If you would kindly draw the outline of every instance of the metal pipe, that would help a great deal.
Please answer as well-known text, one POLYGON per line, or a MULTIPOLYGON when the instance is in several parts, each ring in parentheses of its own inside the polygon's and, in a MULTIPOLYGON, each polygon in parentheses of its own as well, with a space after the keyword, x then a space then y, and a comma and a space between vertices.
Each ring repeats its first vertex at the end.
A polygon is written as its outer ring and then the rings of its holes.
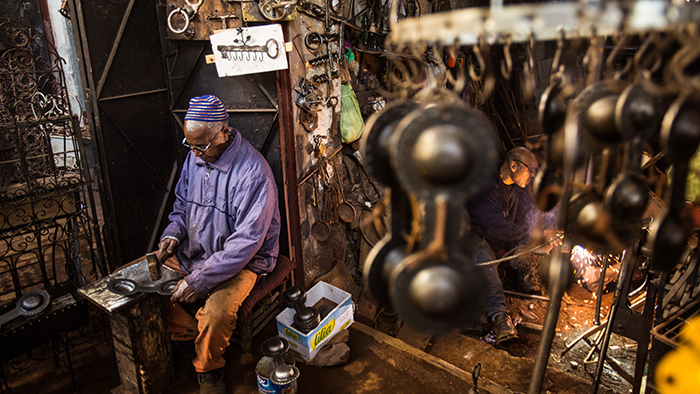
POLYGON ((628 295, 626 294, 623 295, 624 282, 633 263, 633 253, 626 253, 624 257, 617 285, 608 317, 608 320, 599 357, 591 392, 593 394, 597 394, 600 383, 605 362, 606 355, 613 329, 615 318, 617 311, 620 297, 628 295))
POLYGON ((537 355, 528 392, 530 394, 540 394, 553 339, 555 334, 558 317, 561 306, 563 296, 568 283, 570 267, 570 254, 571 246, 566 244, 558 255, 552 260, 552 280, 551 299, 547 311, 541 337, 538 348, 537 355))
POLYGON ((609 255, 605 255, 603 261, 603 265, 599 279, 597 292, 594 322, 595 326, 600 325, 600 313, 602 301, 603 289, 605 286, 605 277, 608 266, 609 259, 609 255))

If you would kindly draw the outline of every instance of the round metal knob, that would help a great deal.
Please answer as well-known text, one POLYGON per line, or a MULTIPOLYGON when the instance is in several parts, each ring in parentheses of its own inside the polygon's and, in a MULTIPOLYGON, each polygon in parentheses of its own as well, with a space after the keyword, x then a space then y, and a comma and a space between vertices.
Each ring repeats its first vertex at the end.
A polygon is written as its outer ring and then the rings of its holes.
POLYGON ((622 140, 621 136, 618 131, 615 125, 615 109, 618 96, 606 96, 592 103, 585 112, 584 120, 587 131, 598 140, 605 142, 618 142, 622 140))
POLYGON ((296 308, 294 303, 300 302, 302 306, 306 299, 306 294, 305 290, 298 286, 292 286, 285 291, 283 296, 285 304, 289 307, 296 308))
POLYGON ((27 296, 22 298, 21 303, 22 308, 26 310, 34 310, 41 306, 43 302, 43 297, 38 294, 28 294, 27 296))
POLYGON ((284 338, 276 336, 266 340, 262 346, 263 354, 270 357, 277 356, 281 356, 286 353, 289 347, 288 341, 284 338))
POLYGON ((453 313, 461 306, 461 289, 465 284, 461 279, 459 273, 447 266, 434 266, 420 271, 411 281, 410 288, 411 301, 424 313, 435 316, 445 316, 453 313))
POLYGON ((447 124, 431 127, 422 132, 416 141, 413 152, 413 156, 418 173, 431 183, 443 185, 450 185, 460 180, 468 173, 471 163, 468 147, 464 145, 464 140, 461 136, 463 130, 456 125, 447 124))
POLYGON ((275 368, 272 373, 270 378, 271 382, 277 385, 284 385, 289 383, 293 381, 299 377, 300 373, 297 367, 288 364, 284 364, 275 368))
POLYGON ((294 316, 294 324, 298 330, 304 333, 308 333, 317 327, 320 323, 320 316, 315 308, 311 307, 304 307, 300 308, 294 316))

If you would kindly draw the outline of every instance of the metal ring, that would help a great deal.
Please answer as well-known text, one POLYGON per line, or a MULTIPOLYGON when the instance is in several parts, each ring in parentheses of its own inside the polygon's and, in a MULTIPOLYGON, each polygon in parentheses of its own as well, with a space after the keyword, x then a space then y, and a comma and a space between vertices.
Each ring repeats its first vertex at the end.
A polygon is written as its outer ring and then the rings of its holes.
POLYGON ((168 28, 173 32, 177 34, 181 34, 185 32, 189 26, 190 20, 189 16, 185 11, 183 8, 179 7, 175 9, 169 14, 167 21, 168 27, 168 28), (172 25, 172 20, 173 16, 178 13, 180 13, 184 16, 185 20, 185 24, 183 28, 179 30, 176 30, 172 25))
POLYGON ((310 32, 305 36, 304 41, 306 46, 309 50, 314 51, 318 50, 323 44, 324 40, 322 36, 319 33, 315 32, 310 32))
POLYGON ((268 39, 265 45, 267 55, 272 59, 274 59, 278 57, 280 52, 279 43, 273 38, 269 38, 271 39, 268 39), (274 44, 274 55, 270 52, 272 47, 271 43, 274 44))

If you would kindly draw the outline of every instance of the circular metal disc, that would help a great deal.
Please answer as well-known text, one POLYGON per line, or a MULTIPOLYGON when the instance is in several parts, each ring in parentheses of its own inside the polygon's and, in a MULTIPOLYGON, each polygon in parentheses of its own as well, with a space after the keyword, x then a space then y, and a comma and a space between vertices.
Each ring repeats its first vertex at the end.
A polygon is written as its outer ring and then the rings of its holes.
POLYGON ((356 216, 356 211, 353 205, 346 201, 339 205, 337 208, 338 217, 345 223, 352 223, 356 216))
POLYGON ((50 296, 47 291, 41 289, 28 292, 21 296, 18 301, 16 309, 17 309, 19 315, 25 317, 33 317, 43 312, 48 307, 50 300, 50 296))
POLYGON ((662 116, 662 98, 651 94, 645 91, 640 83, 635 83, 626 88, 618 100, 615 110, 615 124, 625 140, 630 140, 636 137, 642 139, 648 138, 653 132, 659 128, 662 116))
POLYGON ((159 294, 168 296, 173 294, 177 285, 179 281, 177 278, 176 280, 172 280, 164 282, 160 285, 157 292, 159 294))
POLYGON ((361 144, 364 155, 367 171, 378 181, 390 187, 397 185, 397 181, 391 167, 391 152, 389 152, 388 140, 393 133, 397 124, 409 113, 419 105, 417 103, 408 101, 400 101, 386 107, 383 111, 374 114, 366 121, 362 137, 361 144))
POLYGON ((129 279, 123 278, 118 278, 112 280, 108 282, 107 288, 114 293, 126 296, 130 296, 136 294, 138 285, 135 281, 129 279))
POLYGON ((327 241, 330 237, 331 230, 329 225, 322 221, 316 221, 311 228, 311 232, 312 236, 315 240, 319 242, 323 242, 327 241))
POLYGON ((388 254, 398 248, 406 249, 406 244, 403 240, 392 237, 389 235, 382 239, 371 249, 366 258, 363 271, 364 275, 365 283, 373 297, 380 307, 388 305, 390 301, 388 290, 388 284, 384 276, 385 267, 388 254))
POLYGON ((428 333, 446 333, 453 329, 464 328, 478 319, 484 310, 487 297, 483 270, 475 265, 472 260, 462 254, 451 254, 448 259, 443 261, 436 256, 421 251, 408 257, 395 269, 391 280, 390 291, 392 301, 394 308, 402 319, 415 329, 428 333), (430 305, 445 306, 444 310, 451 310, 447 313, 438 313, 426 311, 426 303, 416 302, 416 286, 422 283, 420 276, 426 270, 434 269, 444 270, 451 274, 450 284, 451 288, 446 292, 437 291, 432 294, 449 294, 452 299, 447 301, 447 307, 444 300, 424 300, 430 305))
POLYGON ((263 354, 266 356, 280 356, 284 354, 288 350, 289 346, 288 341, 284 338, 279 336, 275 336, 267 339, 263 342, 262 347, 263 354))
POLYGON ((392 138, 392 162, 398 179, 405 188, 420 198, 427 198, 436 194, 450 194, 460 199, 465 199, 474 195, 483 189, 491 180, 491 174, 496 170, 498 154, 494 137, 495 133, 489 124, 484 121, 482 117, 459 102, 445 106, 436 104, 414 110, 399 123, 392 138), (446 184, 438 184, 418 175, 421 171, 413 153, 423 132, 442 125, 450 128, 455 127, 460 129, 460 133, 454 137, 460 140, 460 148, 466 157, 467 168, 459 180, 446 184))
MULTIPOLYGON (((576 99, 575 104, 578 110, 578 123, 579 127, 583 132, 582 134, 587 141, 592 144, 601 144, 618 143, 622 141, 622 136, 617 128, 611 133, 597 133, 590 128, 586 119, 592 106, 599 104, 599 101, 609 97, 612 98, 619 95, 622 91, 622 87, 618 82, 606 80, 591 85, 581 92, 576 99)), ((611 116, 614 123, 615 104, 610 109, 611 116)))

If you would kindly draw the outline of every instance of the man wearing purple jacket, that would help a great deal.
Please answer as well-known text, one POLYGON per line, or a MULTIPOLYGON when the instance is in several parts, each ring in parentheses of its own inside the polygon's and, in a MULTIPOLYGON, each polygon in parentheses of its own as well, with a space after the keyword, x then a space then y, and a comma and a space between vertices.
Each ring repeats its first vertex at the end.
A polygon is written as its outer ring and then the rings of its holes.
POLYGON ((272 271, 275 265, 279 248, 280 217, 278 208, 277 189, 272 173, 264 157, 243 138, 238 131, 228 126, 228 113, 219 99, 211 95, 191 98, 185 120, 183 145, 190 148, 175 190, 176 201, 169 217, 170 223, 164 231, 159 244, 159 255, 169 255, 164 264, 185 275, 178 283, 166 309, 171 337, 175 341, 194 341, 196 356, 193 361, 202 393, 227 393, 223 371, 225 362, 223 355, 236 324, 238 308, 250 292, 258 278, 272 271), (180 303, 191 304, 197 302, 203 303, 193 318, 180 303))

